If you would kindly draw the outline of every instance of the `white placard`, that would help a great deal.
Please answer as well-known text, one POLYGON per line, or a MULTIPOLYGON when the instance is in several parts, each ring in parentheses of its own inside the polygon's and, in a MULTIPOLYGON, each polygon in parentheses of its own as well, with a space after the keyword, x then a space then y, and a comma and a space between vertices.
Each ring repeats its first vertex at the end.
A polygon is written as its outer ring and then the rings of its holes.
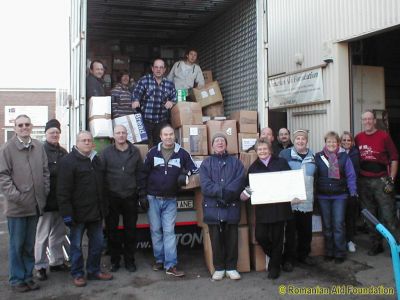
POLYGON ((17 116, 24 114, 28 116, 31 120, 33 126, 45 126, 48 119, 48 106, 4 106, 5 117, 4 122, 4 126, 14 126, 14 121, 17 116))
POLYGON ((285 202, 289 202, 296 198, 300 200, 306 200, 306 193, 303 169, 298 170, 283 171, 275 172, 261 173, 249 174, 249 178, 250 186, 253 191, 251 198, 252 205, 285 202))
POLYGON ((192 135, 196 136, 200 133, 197 132, 199 131, 197 127, 190 127, 189 130, 189 135, 194 136, 192 135))
POLYGON ((210 91, 208 91, 211 96, 214 96, 215 95, 215 91, 212 87, 211 89, 208 90, 210 91))
POLYGON ((324 100, 322 73, 322 67, 307 71, 273 78, 269 80, 269 108, 279 108, 324 100))
POLYGON ((201 94, 202 98, 207 98, 209 96, 207 92, 208 91, 201 91, 201 94))

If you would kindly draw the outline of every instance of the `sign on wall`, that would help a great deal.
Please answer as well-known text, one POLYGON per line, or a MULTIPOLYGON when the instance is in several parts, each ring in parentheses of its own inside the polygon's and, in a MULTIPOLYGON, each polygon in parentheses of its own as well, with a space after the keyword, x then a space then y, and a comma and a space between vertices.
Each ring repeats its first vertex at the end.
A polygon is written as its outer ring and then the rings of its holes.
POLYGON ((310 70, 303 72, 274 78, 269 80, 269 109, 288 107, 286 106, 299 105, 324 100, 323 93, 322 68, 318 68, 316 69, 310 70))
POLYGON ((5 106, 5 126, 14 126, 14 122, 15 118, 19 115, 24 114, 30 117, 33 126, 44 126, 48 120, 48 106, 5 106))

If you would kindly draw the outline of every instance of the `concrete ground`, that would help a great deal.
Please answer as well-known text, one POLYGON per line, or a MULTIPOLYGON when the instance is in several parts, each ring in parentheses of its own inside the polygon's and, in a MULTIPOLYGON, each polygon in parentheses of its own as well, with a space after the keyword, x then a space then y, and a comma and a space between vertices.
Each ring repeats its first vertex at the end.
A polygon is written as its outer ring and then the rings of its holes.
MULTIPOLYGON (((49 279, 44 282, 40 282, 41 289, 23 294, 14 294, 8 287, 8 235, 6 218, 0 213, 0 299, 42 299, 164 299, 297 299, 395 299, 395 295, 366 295, 354 294, 362 292, 356 288, 381 286, 387 290, 393 290, 394 285, 391 259, 387 246, 384 253, 372 258, 366 255, 368 244, 368 240, 366 234, 359 234, 356 239, 358 247, 357 253, 349 255, 345 263, 336 266, 333 262, 326 263, 320 256, 317 266, 311 267, 297 265, 293 273, 282 273, 280 278, 276 280, 268 280, 266 272, 258 272, 242 273, 242 280, 236 281, 225 279, 220 282, 212 282, 203 260, 204 258, 202 250, 188 250, 179 252, 180 267, 187 273, 184 278, 170 278, 163 272, 156 272, 151 270, 152 258, 152 252, 138 252, 137 257, 137 272, 130 274, 122 267, 115 275, 114 280, 107 282, 96 282, 90 281, 85 288, 74 288, 70 275, 65 273, 48 273, 49 279), (305 288, 314 288, 314 292, 332 293, 329 295, 304 295, 310 291, 305 288), (340 294, 331 294, 335 292, 340 294)), ((104 256, 102 263, 105 270, 110 269, 109 256, 104 256)), ((3 212, 1 200, 0 209, 3 212)))

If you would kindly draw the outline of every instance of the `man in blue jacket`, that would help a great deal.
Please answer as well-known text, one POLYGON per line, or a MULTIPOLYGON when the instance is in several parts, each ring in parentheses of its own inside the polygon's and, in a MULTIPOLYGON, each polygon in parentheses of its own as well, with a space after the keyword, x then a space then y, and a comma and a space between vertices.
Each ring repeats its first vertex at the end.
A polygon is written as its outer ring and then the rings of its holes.
POLYGON ((212 139, 212 145, 214 154, 201 163, 200 172, 201 188, 204 198, 203 202, 204 222, 208 225, 213 253, 213 262, 215 271, 212 277, 213 280, 222 280, 225 275, 230 279, 237 280, 242 278, 236 269, 238 257, 238 224, 240 220, 240 194, 244 187, 245 181, 245 173, 243 165, 241 161, 227 153, 227 139, 224 133, 216 133, 212 139))
POLYGON ((168 124, 162 127, 160 131, 161 142, 150 150, 147 155, 144 164, 144 171, 147 195, 149 206, 148 216, 155 260, 153 267, 154 271, 166 270, 166 274, 178 277, 184 276, 184 272, 177 269, 177 256, 176 239, 174 230, 177 213, 177 205, 176 198, 179 186, 186 185, 186 181, 187 175, 199 172, 188 152, 182 148, 175 141, 174 129, 168 124))

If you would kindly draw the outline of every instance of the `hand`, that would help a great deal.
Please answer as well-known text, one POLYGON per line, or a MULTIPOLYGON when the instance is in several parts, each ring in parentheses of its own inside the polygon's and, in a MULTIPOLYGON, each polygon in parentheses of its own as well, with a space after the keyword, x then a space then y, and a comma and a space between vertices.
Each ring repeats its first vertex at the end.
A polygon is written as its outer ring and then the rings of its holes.
POLYGON ((64 223, 67 227, 71 228, 73 224, 73 221, 71 216, 64 216, 63 219, 64 223))
POLYGON ((132 108, 135 109, 139 107, 140 106, 140 102, 138 101, 133 101, 132 104, 132 108))
POLYGON ((185 186, 187 185, 189 180, 187 174, 180 174, 178 177, 177 183, 179 187, 185 186))
POLYGON ((392 177, 384 177, 386 178, 381 178, 385 185, 384 188, 384 192, 388 194, 390 194, 394 192, 394 179, 393 181, 392 177))
POLYGON ((292 199, 291 203, 294 204, 298 204, 304 201, 304 200, 299 199, 299 198, 296 197, 292 199))
POLYGON ((166 101, 165 105, 164 105, 166 109, 171 109, 173 107, 174 103, 170 101, 166 101))
POLYGON ((243 201, 248 201, 246 200, 250 199, 250 195, 245 191, 247 190, 243 190, 241 194, 240 195, 240 199, 243 201))
POLYGON ((140 206, 144 212, 147 212, 149 208, 149 204, 148 200, 146 196, 141 196, 138 201, 140 206))

